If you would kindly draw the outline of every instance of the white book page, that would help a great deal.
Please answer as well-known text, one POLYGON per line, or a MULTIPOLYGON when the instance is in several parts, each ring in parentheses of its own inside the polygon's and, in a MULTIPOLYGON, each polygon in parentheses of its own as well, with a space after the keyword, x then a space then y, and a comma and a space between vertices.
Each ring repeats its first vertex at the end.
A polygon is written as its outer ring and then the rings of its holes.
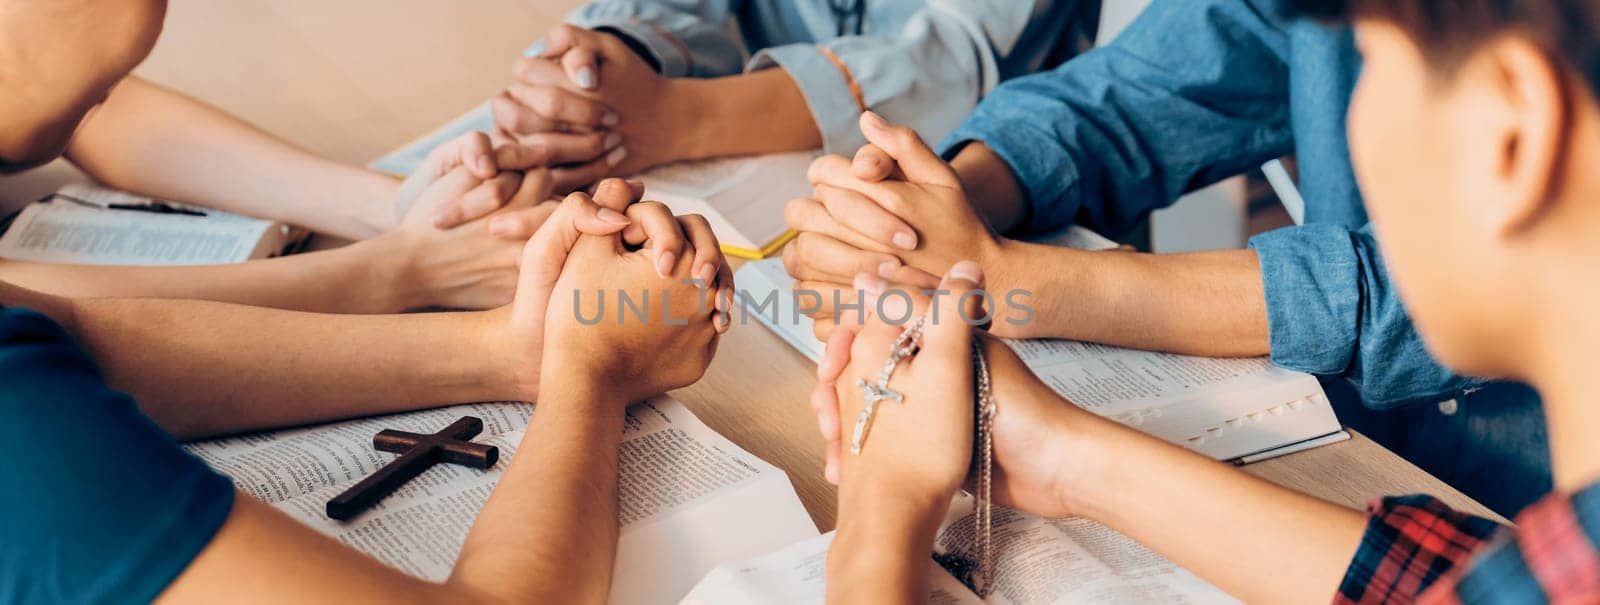
MULTIPOLYGON (((1156 603, 1201 605, 1239 603, 1236 599, 1137 542, 1101 524, 1084 519, 1046 519, 995 506, 992 534, 995 546, 995 588, 986 600, 995 605, 1131 604, 1156 603)), ((972 497, 962 494, 957 497, 950 516, 937 541, 937 548, 973 559, 972 497)))
POLYGON ((56 263, 110 265, 198 265, 231 263, 247 261, 273 223, 266 221, 231 217, 227 219, 89 207, 62 200, 37 204, 27 206, 0 239, 0 257, 21 261, 56 263))
POLYGON ((231 477, 238 489, 263 502, 276 503, 321 489, 347 486, 365 477, 395 458, 394 454, 380 452, 373 447, 373 437, 385 428, 420 433, 434 433, 466 415, 483 419, 484 429, 478 440, 519 430, 527 426, 533 410, 531 403, 498 402, 459 405, 436 409, 365 418, 301 428, 243 435, 187 444, 185 448, 219 472, 231 477))
MULTIPOLYGON (((825 597, 825 561, 836 532, 830 532, 821 536, 793 544, 775 552, 747 560, 724 563, 707 574, 680 602, 684 605, 729 605, 755 603, 822 604, 825 597)), ((976 605, 984 602, 929 558, 930 572, 929 603, 936 605, 976 605)))
MULTIPOLYGON (((930 603, 987 603, 996 605, 1121 604, 1166 603, 1196 605, 1233 604, 1239 601, 1136 542, 1100 524, 1082 519, 1047 520, 996 506, 993 524, 995 547, 995 588, 986 600, 981 600, 930 558, 930 603)), ((758 602, 787 603, 822 603, 825 592, 825 559, 834 534, 830 533, 760 557, 723 564, 708 574, 682 601, 689 605, 718 605, 758 602)), ((958 496, 938 539, 939 551, 972 559, 972 498, 962 495, 958 496)))
MULTIPOLYGON (((618 520, 622 529, 611 603, 650 603, 675 600, 720 559, 746 557, 817 534, 782 471, 739 449, 704 425, 676 401, 663 398, 631 408, 620 452, 618 520)), ((447 577, 476 515, 490 495, 503 469, 515 456, 524 432, 518 429, 482 441, 500 447, 501 462, 487 471, 446 464, 434 466, 368 511, 345 523, 326 518, 324 504, 346 486, 321 489, 275 504, 291 516, 406 573, 437 582, 447 577)))

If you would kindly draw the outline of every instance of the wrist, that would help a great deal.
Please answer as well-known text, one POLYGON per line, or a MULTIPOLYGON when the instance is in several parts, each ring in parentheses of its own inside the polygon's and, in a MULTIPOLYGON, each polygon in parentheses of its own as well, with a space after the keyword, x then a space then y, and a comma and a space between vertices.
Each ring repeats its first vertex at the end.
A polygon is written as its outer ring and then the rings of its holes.
POLYGON ((614 419, 620 419, 628 405, 634 402, 616 385, 617 381, 586 368, 555 362, 547 357, 539 372, 541 376, 551 378, 542 381, 538 389, 537 397, 539 408, 556 417, 578 422, 596 422, 609 425, 614 419))
POLYGON ((372 238, 390 231, 398 225, 399 219, 395 214, 394 199, 399 187, 399 180, 394 176, 366 169, 347 168, 340 164, 339 169, 346 171, 338 184, 330 184, 327 192, 334 197, 336 203, 318 208, 334 208, 333 213, 323 215, 340 217, 336 225, 328 225, 327 231, 333 235, 353 240, 363 240, 372 238))
POLYGON ((513 324, 511 306, 496 309, 465 314, 472 319, 472 324, 463 330, 476 343, 475 349, 488 352, 483 367, 485 374, 479 378, 495 394, 492 398, 499 400, 537 402, 540 389, 540 360, 542 349, 542 334, 519 328, 513 324))
POLYGON ((724 105, 722 95, 715 94, 719 79, 697 78, 664 78, 662 101, 663 120, 659 123, 669 130, 667 138, 670 157, 663 158, 660 163, 708 159, 722 155, 717 146, 718 137, 727 137, 726 132, 716 132, 710 123, 710 117, 732 109, 724 105))
POLYGON ((432 302, 425 288, 420 287, 419 266, 414 256, 417 246, 409 242, 407 233, 402 230, 395 230, 371 239, 353 243, 333 251, 347 255, 356 265, 355 274, 368 283, 365 287, 345 288, 351 295, 369 297, 359 304, 366 305, 368 313, 397 313, 432 306, 432 302))
POLYGON ((1029 209, 1024 191, 1019 180, 1004 159, 981 141, 973 140, 961 145, 949 162, 956 173, 971 204, 997 233, 1007 233, 1024 223, 1029 209))
POLYGON ((840 538, 860 542, 859 546, 864 552, 881 547, 891 547, 897 552, 903 551, 904 547, 925 545, 931 553, 935 532, 942 523, 954 493, 935 494, 933 490, 912 489, 896 485, 891 481, 859 477, 857 481, 848 480, 839 488, 839 507, 836 527, 840 538))
POLYGON ((1049 427, 1047 433, 1053 436, 1048 443, 1040 444, 1036 453, 1042 459, 1056 461, 1052 466, 1053 476, 1049 481, 1048 495, 1055 503, 1055 510, 1070 511, 1071 515, 1104 521, 1104 514, 1111 509, 1110 500, 1126 483, 1127 473, 1136 471, 1120 467, 1120 457, 1111 453, 1123 454, 1140 445, 1127 439, 1130 435, 1136 438, 1144 436, 1121 425, 1081 409, 1061 398, 1043 382, 1034 381, 1026 395, 1040 402, 1033 405, 1052 406, 1058 412, 1043 420, 1049 427))
POLYGON ((1033 257, 1033 244, 996 236, 984 245, 983 258, 978 260, 985 273, 985 287, 996 302, 996 314, 989 329, 995 336, 1013 339, 1037 338, 1040 313, 1035 307, 1040 285, 1035 281, 1040 272, 1032 269, 1039 260, 1033 257))
POLYGON ((848 488, 841 488, 840 507, 836 536, 827 556, 826 569, 830 587, 838 586, 844 594, 862 594, 860 587, 878 586, 871 594, 886 595, 899 588, 908 587, 914 592, 926 586, 926 580, 916 580, 927 572, 936 534, 949 503, 948 496, 936 503, 927 499, 908 498, 901 494, 882 494, 881 498, 863 494, 850 495, 848 488))

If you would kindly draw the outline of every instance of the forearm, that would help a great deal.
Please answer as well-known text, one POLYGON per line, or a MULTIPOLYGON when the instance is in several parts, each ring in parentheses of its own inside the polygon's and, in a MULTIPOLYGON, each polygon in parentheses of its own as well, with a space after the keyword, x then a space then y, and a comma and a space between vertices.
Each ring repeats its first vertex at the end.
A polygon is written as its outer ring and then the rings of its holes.
POLYGON ((684 140, 680 141, 683 156, 675 159, 686 160, 816 149, 822 145, 822 138, 797 85, 783 69, 766 69, 750 73, 711 79, 683 78, 671 80, 669 84, 676 91, 672 96, 678 100, 679 123, 687 126, 682 132, 684 140))
POLYGON ((350 239, 364 239, 390 229, 395 219, 389 200, 398 182, 389 176, 317 157, 203 103, 133 77, 122 82, 77 133, 66 155, 95 179, 117 188, 290 223, 350 239))
POLYGON ((883 494, 852 493, 856 485, 845 485, 840 488, 840 512, 835 539, 830 548, 826 564, 827 602, 832 603, 926 603, 929 587, 930 557, 939 525, 949 504, 947 497, 939 501, 920 501, 901 494, 883 494))
POLYGON ((88 299, 73 302, 74 336, 100 365, 110 385, 132 395, 146 415, 181 440, 414 409, 450 403, 503 400, 520 395, 518 376, 507 365, 494 318, 502 313, 445 313, 383 316, 333 315, 293 312, 202 301, 146 299, 88 299))
POLYGON ((402 268, 395 255, 385 253, 388 243, 375 240, 338 249, 232 264, 193 266, 117 266, 34 263, 0 260, 0 279, 33 290, 69 297, 145 297, 206 300, 293 310, 334 313, 383 313, 405 311, 419 294, 400 288, 402 268))
POLYGON ((1217 357, 1261 356, 1270 353, 1265 297, 1258 259, 1253 250, 1233 250, 1180 254, 1143 254, 1127 252, 1086 251, 1006 240, 1000 252, 1005 261, 992 268, 991 284, 996 297, 1014 292, 1033 309, 1031 320, 1014 310, 1003 311, 996 328, 1011 337, 1049 337, 1088 341, 1132 348, 1217 357))
POLYGON ((1002 158, 982 142, 972 141, 963 146, 950 161, 951 166, 960 178, 968 200, 998 233, 1006 233, 1022 225, 1026 219, 1028 212, 1026 193, 1016 176, 1002 158))
POLYGON ((498 595, 508 602, 551 602, 602 603, 608 594, 618 538, 617 512, 618 450, 623 426, 624 402, 582 377, 571 377, 540 392, 540 402, 521 445, 464 544, 450 583, 472 587, 474 591, 498 595))
POLYGON ((1326 602, 1332 598, 1359 544, 1366 523, 1361 513, 1267 483, 1227 466, 1097 417, 1060 438, 1080 441, 1082 456, 1061 462, 1090 469, 1080 482, 1084 492, 1062 496, 1081 503, 1078 512, 1129 536, 1246 602, 1281 603, 1326 602))

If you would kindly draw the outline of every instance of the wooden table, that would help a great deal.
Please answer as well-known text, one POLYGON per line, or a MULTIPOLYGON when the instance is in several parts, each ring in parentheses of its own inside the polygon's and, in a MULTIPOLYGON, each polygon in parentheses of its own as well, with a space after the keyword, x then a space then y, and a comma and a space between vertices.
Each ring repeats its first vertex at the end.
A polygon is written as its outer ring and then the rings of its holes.
MULTIPOLYGON (((574 5, 577 0, 465 0, 447 3, 430 0, 228 0, 171 0, 165 35, 139 74, 219 106, 311 150, 345 161, 363 163, 429 130, 486 98, 506 82, 512 59, 574 5)), ((752 320, 749 325, 737 326, 726 337, 704 380, 675 394, 708 424, 745 448, 788 472, 801 498, 821 530, 834 527, 835 491, 820 477, 822 443, 806 401, 815 366, 752 320)), ((1427 492, 1480 515, 1489 511, 1359 434, 1350 441, 1251 465, 1245 471, 1353 508, 1378 495, 1427 492)))

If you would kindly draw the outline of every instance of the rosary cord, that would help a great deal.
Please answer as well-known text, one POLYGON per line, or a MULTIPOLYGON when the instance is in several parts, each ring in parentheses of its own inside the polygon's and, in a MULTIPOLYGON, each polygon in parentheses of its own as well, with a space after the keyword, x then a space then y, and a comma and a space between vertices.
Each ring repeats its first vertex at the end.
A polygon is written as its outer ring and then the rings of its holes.
POLYGON ((979 455, 978 493, 974 516, 974 531, 980 559, 977 592, 980 598, 987 597, 992 590, 994 575, 992 544, 992 479, 993 457, 993 419, 997 410, 992 395, 991 377, 982 348, 982 343, 974 339, 972 347, 977 391, 975 408, 979 455))

